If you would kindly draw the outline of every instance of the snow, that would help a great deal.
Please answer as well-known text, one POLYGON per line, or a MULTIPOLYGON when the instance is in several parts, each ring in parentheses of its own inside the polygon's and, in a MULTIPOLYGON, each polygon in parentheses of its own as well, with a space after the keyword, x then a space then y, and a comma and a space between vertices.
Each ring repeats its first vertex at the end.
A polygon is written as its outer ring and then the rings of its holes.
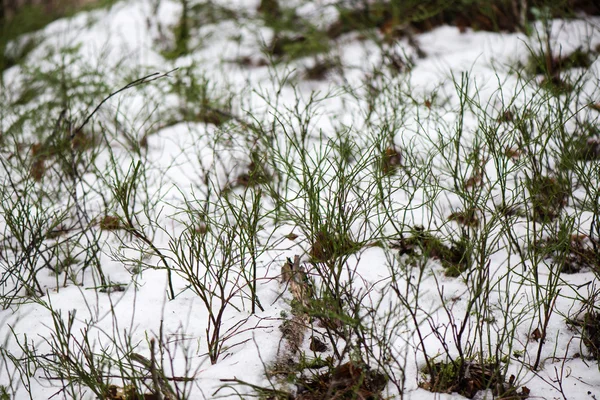
MULTIPOLYGON (((115 351, 115 344, 132 343, 136 353, 150 357, 149 338, 165 337, 174 357, 166 376, 195 376, 188 393, 189 399, 212 398, 216 394, 234 397, 236 391, 223 387, 223 380, 236 378, 261 386, 269 386, 265 373, 282 343, 280 329, 282 311, 289 314, 289 296, 276 278, 285 259, 309 251, 311 244, 302 231, 295 242, 283 238, 295 227, 289 224, 279 227, 261 220, 260 240, 271 245, 257 258, 259 275, 257 294, 265 310, 250 316, 249 299, 234 296, 225 314, 223 329, 239 329, 213 366, 207 355, 208 309, 180 275, 173 275, 176 298, 169 301, 167 278, 159 259, 144 245, 141 252, 123 246, 133 239, 128 235, 102 231, 100 263, 109 281, 122 284, 125 290, 105 293, 93 289, 101 284, 90 269, 79 274, 80 286, 62 284, 63 279, 42 268, 37 275, 47 294, 39 300, 0 310, 0 336, 4 351, 20 355, 18 339, 34 346, 41 355, 49 351, 55 325, 49 306, 65 318, 71 312, 75 318, 69 334, 78 341, 86 331, 95 350, 115 351), (136 265, 149 267, 136 274, 136 265)), ((52 70, 61 60, 60 49, 75 48, 75 54, 67 66, 74 76, 89 67, 114 91, 126 84, 121 71, 165 72, 180 68, 165 79, 173 79, 187 69, 208 79, 218 94, 232 88, 237 94, 232 100, 232 113, 245 117, 249 110, 260 120, 273 121, 275 111, 306 107, 315 92, 323 99, 313 106, 318 114, 310 125, 310 136, 331 138, 339 126, 363 129, 365 104, 342 90, 343 85, 362 91, 370 73, 382 58, 381 49, 369 40, 360 41, 350 33, 340 39, 335 49, 347 71, 344 81, 337 73, 323 81, 302 81, 300 71, 311 59, 298 60, 272 68, 264 66, 245 68, 230 62, 243 55, 257 57, 262 43, 269 43, 270 30, 247 21, 241 26, 229 20, 200 28, 197 50, 172 62, 162 57, 158 26, 166 32, 177 23, 181 9, 179 2, 162 1, 155 16, 152 12, 152 1, 134 0, 117 3, 109 9, 86 12, 48 25, 41 34, 44 42, 29 56, 26 65, 52 70), (289 79, 294 84, 279 86, 279 82, 289 79), (332 91, 341 95, 328 98, 332 91)), ((456 86, 462 74, 468 73, 471 95, 476 95, 485 112, 498 116, 506 99, 516 98, 515 105, 528 104, 536 88, 525 87, 512 71, 518 62, 526 63, 529 48, 537 46, 535 38, 519 34, 476 32, 443 26, 415 37, 428 56, 414 60, 412 71, 390 79, 383 91, 410 89, 416 103, 403 111, 403 129, 395 133, 395 142, 434 153, 434 142, 423 139, 423 132, 431 132, 431 138, 449 134, 458 121, 456 86), (430 109, 422 104, 434 90, 441 94, 430 109)), ((182 237, 196 217, 183 211, 186 202, 200 208, 203 170, 215 168, 215 154, 219 154, 218 184, 222 190, 227 179, 244 168, 251 145, 234 136, 214 152, 212 137, 228 133, 201 122, 179 122, 148 136, 148 149, 139 154, 130 153, 126 139, 113 139, 111 148, 118 165, 112 167, 109 154, 98 155, 99 165, 106 165, 106 183, 110 185, 117 171, 123 178, 138 160, 143 160, 151 197, 157 206, 141 219, 163 251, 168 252, 168 239, 182 237)), ((600 394, 600 375, 595 362, 582 359, 580 342, 559 315, 570 315, 576 303, 573 287, 596 281, 593 273, 585 272, 562 278, 573 286, 563 285, 543 350, 543 368, 536 373, 514 362, 508 371, 519 375, 519 385, 529 387, 533 398, 558 398, 557 374, 561 374, 562 389, 573 399, 585 399, 600 394)), ((178 105, 178 96, 161 92, 160 83, 124 92, 108 101, 101 115, 120 115, 131 135, 140 140, 145 128, 161 123, 161 110, 178 105)), ((450 320, 440 301, 441 295, 459 321, 465 313, 466 277, 447 278, 438 262, 428 262, 418 300, 422 308, 431 312, 436 327, 448 326, 450 320)), ((525 350, 527 357, 534 358, 538 344, 528 339, 538 310, 530 309, 535 294, 528 281, 521 282, 513 275, 514 281, 491 292, 490 305, 501 304, 506 295, 521 299, 512 305, 529 310, 524 321, 514 322, 515 350, 525 350)), ((417 387, 424 361, 407 315, 406 332, 391 332, 397 351, 406 358, 406 399, 458 399, 459 394, 435 394, 417 387)), ((349 258, 348 264, 360 276, 355 289, 382 288, 399 261, 389 260, 384 249, 372 246, 349 258)), ((598 19, 554 22, 552 36, 560 55, 581 47, 599 45, 598 19)), ((28 389, 22 385, 17 398, 69 397, 69 393, 59 393, 60 381, 46 380, 38 370, 28 389)), ((502 242, 490 258, 490 274, 499 279, 515 267, 502 242)), ((307 3, 297 11, 304 16, 316 15, 324 27, 336 18, 336 10, 325 2, 307 3)), ((596 59, 584 81, 584 91, 597 103, 599 63, 596 59)), ((445 216, 461 206, 463 200, 450 194, 439 197, 438 209, 445 216)), ((420 192, 413 198, 399 191, 390 196, 395 204, 417 204, 428 195, 420 192)), ((445 352, 428 325, 424 329, 430 356, 445 352)), ((416 208, 408 216, 408 220, 425 226, 432 210, 416 208)), ((375 112, 380 119, 397 111, 397 103, 380 101, 375 112)), ((4 71, 4 80, 16 84, 26 75, 20 66, 4 71)), ((234 9, 256 10, 257 1, 219 2, 234 9)), ((478 128, 478 119, 471 113, 463 123, 467 138, 478 128)), ((8 363, 0 361, 0 385, 9 385, 8 363)), ((398 53, 414 54, 404 39, 395 45, 398 53)), ((376 289, 364 304, 377 304, 380 299, 376 289)), ((446 165, 438 154, 431 161, 442 171, 446 165)), ((440 172, 435 178, 449 187, 451 179, 440 172)), ((399 395, 391 383, 384 392, 391 397, 399 395)), ((363 144, 371 139, 354 134, 353 141, 363 144)), ((300 121, 290 119, 283 122, 290 127, 300 127, 300 121)), ((540 265, 542 282, 548 278, 548 269, 540 265)), ((274 142, 285 147, 283 132, 274 142)), ((306 205, 298 198, 296 206, 300 213, 306 205)), ((310 152, 314 156, 324 149, 315 146, 310 152)), ((382 298, 394 301, 389 291, 382 298)), ((243 396, 250 388, 238 387, 243 396)), ((83 397, 95 398, 88 390, 83 397)))

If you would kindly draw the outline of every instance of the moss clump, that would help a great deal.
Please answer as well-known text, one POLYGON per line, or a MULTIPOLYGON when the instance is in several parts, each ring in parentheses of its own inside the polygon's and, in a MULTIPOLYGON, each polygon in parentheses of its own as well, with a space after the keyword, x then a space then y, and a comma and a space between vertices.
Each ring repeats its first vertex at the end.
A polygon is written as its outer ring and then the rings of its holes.
POLYGON ((439 260, 446 271, 446 275, 452 277, 458 277, 462 273, 470 269, 472 265, 472 261, 471 250, 468 244, 468 240, 463 237, 457 240, 453 240, 450 245, 445 244, 443 241, 425 230, 421 227, 415 227, 408 238, 402 238, 396 247, 400 249, 401 254, 406 254, 413 255, 418 254, 425 257, 439 260))

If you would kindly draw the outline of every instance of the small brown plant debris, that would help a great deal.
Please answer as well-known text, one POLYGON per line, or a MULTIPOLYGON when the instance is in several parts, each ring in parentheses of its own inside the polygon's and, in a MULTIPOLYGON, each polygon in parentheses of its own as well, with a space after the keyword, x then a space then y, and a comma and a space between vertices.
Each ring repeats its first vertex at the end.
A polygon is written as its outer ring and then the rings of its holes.
POLYGON ((296 234, 292 232, 289 233, 289 234, 285 236, 285 238, 292 241, 296 240, 299 236, 296 234))
POLYGON ((310 251, 310 255, 314 260, 319 261, 326 261, 332 258, 333 256, 335 244, 332 238, 325 231, 321 231, 316 233, 315 240, 310 251))
POLYGON ((388 380, 387 376, 380 372, 373 370, 367 366, 357 362, 350 361, 340 365, 327 372, 317 375, 303 383, 295 399, 300 400, 345 399, 343 398, 366 399, 373 399, 371 400, 383 399, 382 392, 387 384, 388 380))
POLYGON ((514 205, 502 204, 501 204, 497 206, 496 210, 501 214, 507 217, 518 216, 520 212, 518 207, 514 205))
POLYGON ((154 394, 146 393, 142 394, 138 394, 138 389, 133 385, 128 385, 121 387, 114 385, 108 385, 108 392, 105 399, 112 400, 137 400, 141 398, 145 400, 158 400, 160 397, 154 394))
POLYGON ((236 179, 236 184, 235 186, 249 187, 250 186, 252 181, 249 173, 241 173, 236 179))
POLYGON ((471 190, 481 186, 481 185, 483 181, 483 175, 482 171, 477 171, 479 172, 475 173, 465 181, 464 185, 464 189, 471 190))
POLYGON ((254 65, 254 63, 253 59, 249 56, 241 56, 232 62, 242 66, 250 67, 254 65))
POLYGON ((412 60, 407 58, 402 55, 390 52, 384 55, 386 65, 391 72, 395 75, 403 73, 408 71, 412 68, 413 64, 412 60))
POLYGON ((125 292, 126 288, 126 284, 112 283, 111 284, 105 285, 101 287, 99 291, 102 293, 104 293, 125 292))
POLYGON ((115 216, 107 215, 100 220, 99 225, 101 230, 105 230, 109 231, 121 229, 124 227, 121 224, 119 217, 115 216))
POLYGON ((40 156, 44 152, 43 145, 40 143, 36 143, 32 145, 31 146, 31 150, 32 156, 36 157, 40 156))
POLYGON ((513 160, 517 160, 521 157, 522 153, 523 152, 519 149, 515 148, 506 148, 505 151, 505 155, 513 160))
POLYGON ((503 111, 497 119, 498 122, 504 123, 513 122, 515 118, 514 112, 512 110, 508 109, 507 109, 503 111))
MULTIPOLYGON (((500 400, 521 400, 528 399, 530 394, 530 390, 527 386, 522 386, 520 391, 510 383, 507 390, 503 386, 504 392, 500 392, 497 398, 500 400)), ((511 378, 514 378, 514 375, 511 375, 511 378)))
POLYGON ((381 161, 381 165, 383 173, 387 175, 395 172, 402 164, 402 157, 400 149, 393 147, 387 147, 382 155, 381 161))
POLYGON ((119 387, 115 385, 109 385, 108 388, 107 399, 114 400, 128 400, 137 398, 137 391, 135 387, 131 385, 127 385, 123 387, 119 387))
POLYGON ((233 187, 251 187, 266 183, 272 180, 272 176, 265 165, 264 159, 257 151, 252 151, 250 155, 250 163, 248 164, 247 171, 239 174, 233 187))
POLYGON ((208 232, 208 228, 207 224, 203 222, 198 222, 194 227, 194 233, 195 233, 202 236, 203 235, 204 235, 208 232))
POLYGON ((288 285, 291 292, 294 297, 294 300, 301 304, 304 308, 308 307, 309 300, 314 296, 312 285, 304 269, 300 264, 300 258, 297 254, 292 261, 289 257, 286 262, 282 267, 281 274, 281 279, 282 283, 288 285))
POLYGON ((305 331, 309 321, 306 311, 313 295, 314 295, 312 285, 304 269, 300 264, 300 257, 296 255, 293 261, 289 257, 281 269, 281 282, 291 291, 294 303, 300 306, 292 308, 294 316, 290 319, 286 320, 282 326, 283 338, 287 340, 288 344, 288 350, 295 354, 301 346, 304 339, 305 331))
POLYGON ((454 221, 461 225, 471 227, 479 227, 479 220, 476 213, 474 209, 470 209, 465 211, 458 211, 453 213, 448 216, 448 221, 454 221))
POLYGON ((73 149, 78 152, 82 152, 90 149, 96 146, 95 141, 93 135, 87 134, 81 130, 77 130, 73 135, 71 139, 71 144, 73 149))
POLYGON ((379 31, 385 36, 386 42, 394 43, 392 41, 402 37, 402 33, 401 24, 398 17, 394 15, 387 18, 381 23, 379 27, 379 31))
POLYGON ((305 320, 301 316, 295 315, 291 319, 285 320, 279 328, 282 334, 282 338, 287 341, 287 345, 286 349, 290 357, 291 356, 297 353, 301 348, 304 340, 307 324, 305 320))
POLYGON ((600 103, 591 103, 590 102, 589 107, 592 109, 596 111, 600 112, 600 103))
POLYGON ((293 298, 292 302, 301 305, 298 307, 292 307, 292 317, 285 319, 280 328, 285 346, 278 351, 277 359, 273 367, 269 373, 273 375, 293 375, 297 372, 295 359, 297 355, 301 350, 309 323, 309 318, 306 312, 309 301, 309 297, 313 295, 311 286, 304 270, 300 264, 300 257, 296 255, 293 261, 289 257, 281 270, 281 282, 291 291, 293 298))
POLYGON ((515 378, 513 376, 507 383, 502 375, 498 364, 492 362, 483 364, 473 361, 465 361, 455 360, 444 363, 440 362, 431 365, 430 368, 424 368, 423 373, 432 375, 428 380, 420 383, 420 387, 432 392, 445 393, 449 393, 456 392, 468 398, 474 398, 478 392, 482 390, 491 389, 494 395, 500 398, 507 399, 523 399, 527 398, 528 392, 524 387, 521 393, 527 392, 527 395, 523 396, 517 393, 517 389, 514 385, 515 378))
POLYGON ((36 143, 31 146, 31 154, 33 158, 33 161, 30 168, 30 176, 37 182, 41 181, 45 175, 47 168, 45 162, 47 158, 47 152, 44 147, 41 143, 36 143))
POLYGON ((539 328, 535 328, 529 335, 531 340, 537 342, 542 338, 542 334, 539 328))
POLYGON ((40 182, 43 178, 46 172, 45 159, 42 157, 37 157, 33 162, 30 169, 30 174, 33 179, 37 182, 40 182))
POLYGON ((269 65, 268 61, 261 57, 259 58, 253 58, 249 56, 242 56, 238 58, 232 61, 232 62, 241 66, 248 67, 263 67, 269 65))
POLYGON ((148 149, 148 135, 146 134, 142 136, 142 137, 139 141, 139 147, 143 149, 148 149))
POLYGON ((325 342, 314 336, 311 336, 310 340, 310 344, 309 347, 311 351, 318 352, 324 352, 328 350, 328 347, 325 342))
POLYGON ((224 113, 214 109, 205 107, 196 115, 196 121, 203 122, 207 124, 211 124, 216 126, 220 126, 231 119, 229 116, 224 113))
POLYGON ((304 73, 304 77, 308 80, 312 80, 319 81, 325 80, 330 72, 334 66, 334 64, 327 60, 319 60, 311 67, 306 68, 304 73))
MULTIPOLYGON (((281 283, 286 284, 287 284, 294 279, 295 270, 295 265, 293 261, 289 258, 287 258, 287 260, 284 264, 281 269, 281 283)), ((298 262, 299 264, 299 259, 298 262)))
POLYGON ((50 239, 54 239, 67 234, 68 233, 73 229, 69 227, 61 224, 61 225, 57 226, 46 234, 46 238, 50 239))

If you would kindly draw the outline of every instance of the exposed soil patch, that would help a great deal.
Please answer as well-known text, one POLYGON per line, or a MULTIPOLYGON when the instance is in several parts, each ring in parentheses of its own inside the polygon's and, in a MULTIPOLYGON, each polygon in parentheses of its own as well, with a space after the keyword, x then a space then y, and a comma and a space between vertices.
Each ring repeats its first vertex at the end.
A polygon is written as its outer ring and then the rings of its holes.
POLYGON ((423 372, 428 374, 428 380, 421 383, 420 386, 425 389, 433 392, 446 393, 451 393, 456 392, 470 399, 474 398, 479 391, 490 389, 496 398, 503 399, 510 399, 515 400, 528 398, 530 392, 528 388, 524 386, 520 390, 514 385, 515 381, 515 377, 511 376, 507 383, 500 371, 500 365, 493 363, 482 364, 472 361, 459 362, 460 360, 445 362, 440 362, 433 364, 423 372))
MULTIPOLYGON (((375 28, 387 35, 392 35, 398 38, 407 35, 407 28, 416 33, 426 32, 442 25, 452 25, 458 27, 462 33, 469 28, 475 30, 496 32, 500 31, 509 32, 515 32, 524 28, 522 25, 524 21, 531 21, 535 19, 530 6, 527 11, 522 9, 517 2, 497 0, 493 1, 454 2, 442 3, 433 2, 423 3, 403 3, 382 1, 370 3, 363 7, 355 9, 341 9, 339 19, 328 27, 327 33, 330 38, 334 39, 349 32, 375 28)), ((581 0, 572 0, 567 2, 562 9, 557 8, 549 10, 553 15, 565 16, 565 10, 581 11, 589 15, 600 15, 600 6, 592 2, 581 0)))
POLYGON ((298 384, 299 389, 297 394, 293 399, 300 400, 348 399, 354 399, 375 400, 384 398, 381 393, 387 384, 388 379, 385 375, 377 371, 372 370, 367 366, 350 361, 338 366, 331 370, 317 375, 298 384))
POLYGON ((454 241, 449 245, 446 244, 440 239, 425 230, 421 227, 415 227, 409 237, 400 239, 400 241, 394 244, 395 248, 399 249, 401 255, 421 255, 425 257, 439 260, 446 271, 446 275, 453 277, 459 276, 463 272, 471 268, 472 260, 466 239, 461 239, 454 241))

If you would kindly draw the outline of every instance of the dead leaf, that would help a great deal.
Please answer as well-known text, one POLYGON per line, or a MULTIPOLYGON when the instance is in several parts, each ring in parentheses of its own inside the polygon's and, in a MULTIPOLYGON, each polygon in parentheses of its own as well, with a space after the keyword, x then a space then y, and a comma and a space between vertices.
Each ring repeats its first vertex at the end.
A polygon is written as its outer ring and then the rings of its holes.
POLYGON ((118 217, 114 216, 107 215, 101 219, 99 223, 100 229, 103 230, 108 230, 108 231, 121 229, 123 228, 118 217))
POLYGON ((310 344, 309 347, 311 351, 318 352, 323 352, 327 351, 328 347, 327 346, 323 341, 318 338, 314 336, 312 336, 310 340, 310 344))
POLYGON ((299 237, 298 235, 292 232, 285 236, 286 239, 294 241, 295 240, 299 237))
POLYGON ((514 148, 506 148, 505 151, 505 155, 510 158, 514 160, 518 160, 521 156, 522 152, 518 149, 514 148))
POLYGON ((600 103, 593 103, 589 104, 589 107, 596 111, 600 112, 600 103))

